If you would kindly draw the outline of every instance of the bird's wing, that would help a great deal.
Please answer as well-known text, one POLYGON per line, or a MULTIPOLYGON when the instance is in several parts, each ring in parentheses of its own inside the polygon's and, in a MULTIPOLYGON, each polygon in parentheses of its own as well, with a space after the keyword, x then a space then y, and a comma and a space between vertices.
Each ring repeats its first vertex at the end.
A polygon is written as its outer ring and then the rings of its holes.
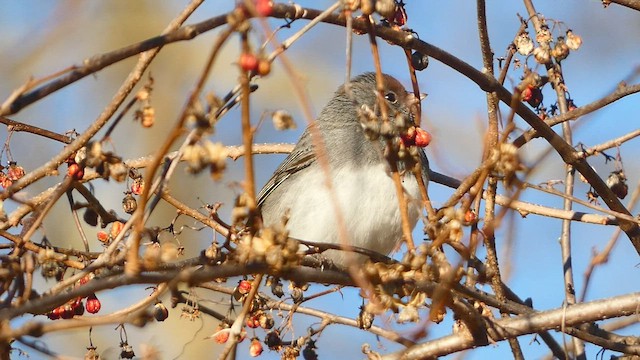
POLYGON ((269 180, 261 190, 258 195, 258 206, 261 206, 270 194, 291 175, 309 166, 314 163, 316 158, 313 147, 296 146, 294 149, 278 168, 269 180))

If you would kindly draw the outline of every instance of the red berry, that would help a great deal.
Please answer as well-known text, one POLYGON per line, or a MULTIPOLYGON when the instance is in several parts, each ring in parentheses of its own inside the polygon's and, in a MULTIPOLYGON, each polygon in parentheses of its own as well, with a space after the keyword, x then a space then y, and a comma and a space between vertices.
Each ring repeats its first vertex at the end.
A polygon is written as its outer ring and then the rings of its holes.
POLYGON ((534 108, 539 106, 542 103, 543 99, 542 91, 538 87, 528 86, 522 91, 521 96, 522 100, 525 101, 534 108))
POLYGON ((82 300, 83 299, 79 298, 73 303, 72 307, 74 310, 74 314, 80 316, 84 314, 85 310, 85 308, 82 302, 82 300))
POLYGON ((109 242, 110 239, 108 234, 106 232, 101 230, 97 234, 97 238, 100 242, 105 243, 105 244, 109 242))
POLYGON ((114 221, 111 226, 110 233, 109 233, 112 239, 116 238, 118 235, 122 230, 124 226, 124 224, 123 223, 119 221, 114 221))
POLYGON ((263 351, 263 347, 259 339, 255 338, 253 338, 250 345, 249 352, 250 356, 255 357, 259 356, 263 351))
POLYGON ((256 3, 256 10, 258 14, 262 17, 265 17, 271 15, 273 8, 273 2, 270 0, 257 0, 256 3))
POLYGON ((98 312, 101 308, 101 303, 94 293, 92 294, 87 297, 86 305, 86 309, 89 313, 94 314, 98 312))
POLYGON ((467 210, 464 216, 464 218, 465 222, 470 223, 472 223, 476 221, 477 217, 475 212, 469 209, 470 210, 467 210))
POLYGON ((245 319, 246 325, 250 328, 256 328, 260 326, 259 320, 258 319, 256 315, 252 315, 254 316, 247 316, 246 321, 245 319))
POLYGON ((241 280, 237 288, 239 293, 244 295, 245 294, 249 293, 249 292, 251 289, 252 285, 250 281, 246 280, 241 280))
POLYGON ((7 175, 6 175, 9 179, 10 180, 15 181, 21 178, 25 175, 25 171, 23 167, 19 166, 18 166, 16 162, 9 162, 9 167, 7 171, 7 175))
POLYGON ((66 304, 61 307, 62 309, 60 315, 61 318, 64 319, 71 319, 75 315, 75 311, 71 305, 70 304, 66 304))
POLYGON ((80 180, 83 178, 84 174, 84 169, 78 164, 74 162, 68 165, 67 175, 71 177, 75 180, 80 180))
POLYGON ((12 181, 8 176, 6 176, 4 172, 0 172, 0 186, 6 189, 7 188, 11 186, 13 182, 12 181))
POLYGON ((424 147, 428 146, 431 140, 431 135, 426 131, 416 126, 415 145, 418 147, 424 147))
POLYGON ((91 280, 91 276, 90 275, 86 275, 79 280, 80 285, 84 285, 90 281, 91 280))
POLYGON ((228 326, 224 327, 220 325, 218 325, 217 329, 216 327, 216 332, 213 336, 214 341, 215 341, 220 344, 226 343, 229 337, 230 332, 228 328, 228 326))
POLYGON ((400 6, 396 5, 396 8, 394 16, 394 21, 397 26, 403 26, 405 25, 408 18, 406 11, 403 6, 400 6))
POLYGON ((131 186, 131 193, 135 195, 141 195, 144 189, 144 179, 141 177, 139 177, 135 179, 134 180, 131 186))
POLYGON ((247 71, 256 71, 258 67, 258 59, 255 54, 251 53, 242 53, 239 60, 239 64, 242 70, 247 71))
POLYGON ((48 313, 47 312, 47 317, 51 320, 56 320, 60 318, 60 311, 56 311, 59 309, 57 308, 54 309, 48 313))

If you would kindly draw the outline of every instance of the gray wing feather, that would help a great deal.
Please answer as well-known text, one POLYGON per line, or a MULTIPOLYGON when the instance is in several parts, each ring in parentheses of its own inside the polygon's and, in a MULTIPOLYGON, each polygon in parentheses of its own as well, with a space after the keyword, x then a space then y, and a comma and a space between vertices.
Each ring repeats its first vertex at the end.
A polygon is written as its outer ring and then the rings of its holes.
POLYGON ((261 190, 258 195, 258 206, 260 207, 271 193, 279 186, 290 176, 314 163, 316 158, 313 147, 305 146, 300 146, 301 141, 277 169, 270 179, 261 190))

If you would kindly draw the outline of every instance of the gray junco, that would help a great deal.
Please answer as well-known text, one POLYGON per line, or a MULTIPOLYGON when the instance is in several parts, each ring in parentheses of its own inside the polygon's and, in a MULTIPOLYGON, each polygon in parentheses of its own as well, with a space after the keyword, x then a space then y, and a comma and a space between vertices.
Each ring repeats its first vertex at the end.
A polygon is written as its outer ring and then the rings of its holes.
MULTIPOLYGON (((261 209, 264 226, 279 224, 288 215, 287 229, 290 237, 306 241, 341 244, 336 212, 325 180, 326 176, 319 163, 312 136, 319 134, 323 139, 332 182, 332 190, 339 205, 346 229, 348 245, 364 248, 387 256, 398 244, 402 237, 401 215, 398 201, 388 162, 384 156, 386 140, 384 136, 372 136, 364 129, 371 129, 373 120, 381 128, 381 111, 377 102, 375 73, 366 73, 352 79, 347 92, 344 85, 339 87, 332 98, 321 112, 315 123, 318 131, 314 132, 307 128, 293 150, 258 194, 258 204, 261 209)), ((411 109, 418 101, 414 95, 408 93, 398 80, 385 74, 383 95, 388 109, 388 118, 393 126, 408 127, 414 125, 411 109)), ((402 182, 409 205, 408 211, 411 228, 415 227, 421 208, 420 191, 412 171, 405 171, 404 162, 398 160, 398 168, 402 175, 402 182)), ((360 262, 366 259, 361 254, 351 258, 342 250, 329 250, 322 254, 336 265, 346 266, 348 260, 355 259, 360 262)), ((416 159, 421 162, 424 184, 428 183, 428 160, 420 147, 416 159)))

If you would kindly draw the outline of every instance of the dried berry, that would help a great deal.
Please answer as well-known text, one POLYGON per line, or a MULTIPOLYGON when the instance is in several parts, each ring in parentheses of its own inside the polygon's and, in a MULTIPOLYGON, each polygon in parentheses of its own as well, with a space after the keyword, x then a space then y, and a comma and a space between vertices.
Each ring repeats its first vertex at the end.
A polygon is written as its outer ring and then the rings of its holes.
POLYGON ((135 212, 137 208, 137 202, 136 200, 131 193, 132 192, 127 192, 124 197, 122 201, 123 210, 128 214, 131 214, 135 212))
POLYGON ((91 346, 87 348, 87 351, 84 356, 84 360, 100 360, 100 356, 97 351, 97 348, 93 346, 91 346))
POLYGON ((582 39, 580 36, 576 35, 571 31, 573 30, 567 30, 566 35, 566 45, 572 50, 578 50, 582 43, 582 39))
POLYGON ((267 330, 272 329, 275 324, 275 322, 272 315, 267 313, 262 312, 258 317, 259 326, 262 328, 267 330))
POLYGON ((554 48, 551 51, 551 55, 559 62, 567 58, 570 52, 569 48, 565 42, 565 38, 561 36, 557 38, 554 48))
POLYGON ((549 28, 546 24, 542 24, 536 34, 536 41, 541 45, 549 44, 549 43, 553 41, 553 37, 549 28))
POLYGON ((628 192, 628 186, 625 181, 627 180, 626 176, 622 170, 617 170, 619 171, 614 171, 610 173, 606 181, 606 184, 618 198, 623 199, 627 196, 628 192))
POLYGON ((121 349, 120 358, 127 359, 131 359, 135 357, 135 354, 131 345, 130 346, 127 342, 123 342, 122 344, 121 342, 121 349))
POLYGON ((303 357, 304 360, 318 360, 318 356, 315 350, 317 348, 315 345, 315 341, 311 340, 309 340, 302 353, 303 357))
POLYGON ((543 45, 545 46, 540 46, 535 48, 533 52, 535 58, 538 63, 542 64, 546 64, 550 62, 551 58, 550 49, 548 45, 543 45))
POLYGON ((98 220, 98 215, 96 211, 92 208, 91 207, 87 207, 84 212, 83 215, 83 220, 88 224, 92 226, 97 226, 98 220))
POLYGON ((18 165, 15 161, 11 161, 13 162, 9 162, 9 166, 7 170, 7 178, 12 181, 15 181, 21 178, 25 175, 25 171, 23 167, 18 165))
POLYGON ((141 125, 146 128, 149 128, 154 125, 155 121, 155 110, 152 106, 148 105, 145 105, 139 114, 140 122, 141 120, 141 125))
POLYGON ((373 314, 367 311, 366 311, 364 306, 362 306, 361 305, 359 314, 356 320, 357 326, 361 329, 367 330, 370 329, 373 324, 374 316, 373 314))
POLYGON ((273 295, 279 298, 282 298, 284 295, 284 291, 282 282, 278 279, 271 284, 271 291, 273 295))
POLYGON ((296 129, 296 124, 293 119, 293 118, 289 112, 285 110, 278 110, 273 112, 272 117, 272 121, 275 129, 282 131, 283 130, 296 129))
POLYGON ((144 190, 144 179, 140 176, 134 179, 132 184, 131 187, 131 193, 135 195, 141 195, 144 190))
POLYGON ((278 332, 274 330, 266 334, 264 342, 268 347, 269 349, 277 351, 281 348, 282 344, 282 340, 281 340, 278 332))
POLYGON ((421 71, 427 68, 429 64, 429 58, 427 55, 417 51, 414 51, 411 56, 411 63, 414 69, 418 71, 421 71))
POLYGON ((160 322, 165 321, 168 317, 168 310, 165 305, 161 302, 157 302, 154 306, 153 313, 154 318, 158 321, 160 322))
POLYGON ((516 38, 514 42, 516 49, 520 54, 524 56, 528 56, 533 51, 534 45, 533 41, 529 36, 528 32, 524 31, 519 34, 516 38))

